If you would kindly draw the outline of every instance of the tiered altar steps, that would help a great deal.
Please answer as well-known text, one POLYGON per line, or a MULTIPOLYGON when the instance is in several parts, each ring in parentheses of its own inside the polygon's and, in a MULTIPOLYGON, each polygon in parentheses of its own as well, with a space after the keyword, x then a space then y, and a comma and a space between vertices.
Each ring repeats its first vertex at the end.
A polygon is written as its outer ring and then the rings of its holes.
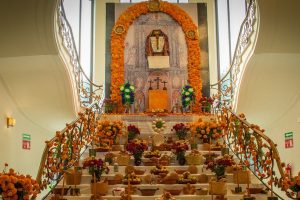
MULTIPOLYGON (((163 192, 165 188, 170 189, 182 188, 186 185, 182 184, 146 184, 143 182, 143 178, 146 174, 150 174, 150 171, 153 166, 135 166, 136 169, 146 170, 145 174, 140 176, 142 179, 142 183, 134 186, 134 187, 139 188, 158 188, 154 196, 142 196, 139 190, 133 195, 130 196, 135 200, 152 200, 160 197, 163 192)), ((92 194, 90 184, 92 177, 93 176, 89 175, 87 169, 83 169, 81 184, 75 187, 80 188, 80 196, 64 196, 65 199, 70 199, 87 200, 91 198, 92 194)), ((227 194, 226 196, 228 200, 239 200, 243 198, 243 194, 235 194, 232 192, 237 185, 233 183, 233 174, 226 174, 227 182, 227 194)), ((211 195, 184 195, 182 192, 179 196, 173 196, 178 200, 210 200, 212 199, 211 195)), ((109 185, 109 190, 106 196, 103 196, 103 199, 114 200, 120 199, 120 196, 114 196, 112 192, 113 188, 120 187, 128 187, 124 184, 118 184, 116 185, 109 185)), ((192 174, 195 175, 206 174, 209 179, 214 176, 213 173, 206 169, 205 165, 198 165, 198 174, 192 174)), ((250 188, 262 188, 263 186, 259 180, 255 176, 251 174, 251 181, 250 188)), ((167 166, 168 171, 171 172, 175 169, 186 169, 189 167, 187 165, 183 166, 177 165, 173 165, 167 166)), ((251 195, 257 199, 255 200, 263 200, 267 199, 268 194, 253 194, 251 195)), ((209 188, 209 183, 195 183, 197 184, 192 184, 196 189, 201 188, 209 188)), ((113 166, 109 166, 110 170, 109 174, 103 174, 102 177, 105 178, 113 177, 115 174, 113 166)), ((118 168, 119 170, 115 173, 125 174, 125 166, 119 166, 118 168)), ((97 153, 97 157, 103 157, 105 153, 97 153)), ((245 183, 240 185, 243 189, 244 192, 246 188, 245 183)), ((83 158, 83 159, 88 156, 88 152, 85 152, 83 158)), ((221 154, 221 151, 212 151, 217 154, 221 154)), ((208 153, 208 151, 199 151, 203 154, 208 153)), ((58 185, 58 187, 62 187, 62 180, 58 185)), ((133 165, 133 159, 130 160, 131 164, 133 165)), ((71 187, 69 186, 65 186, 66 188, 71 187)), ((50 197, 46 198, 50 200, 50 197)))

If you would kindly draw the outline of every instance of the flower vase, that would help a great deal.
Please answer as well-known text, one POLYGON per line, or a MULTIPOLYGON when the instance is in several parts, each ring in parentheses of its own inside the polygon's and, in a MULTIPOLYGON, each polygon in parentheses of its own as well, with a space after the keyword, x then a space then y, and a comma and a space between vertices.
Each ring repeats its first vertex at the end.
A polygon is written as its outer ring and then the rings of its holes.
POLYGON ((181 165, 185 165, 186 161, 185 156, 185 152, 178 152, 177 155, 177 159, 179 164, 181 165))
POLYGON ((138 157, 134 157, 134 162, 136 166, 142 165, 141 164, 142 161, 140 156, 136 156, 138 157))
POLYGON ((214 171, 216 175, 217 179, 218 180, 219 180, 225 177, 225 166, 221 165, 217 165, 214 167, 214 171))
POLYGON ((141 158, 135 158, 135 161, 134 162, 136 166, 142 165, 141 164, 141 158))

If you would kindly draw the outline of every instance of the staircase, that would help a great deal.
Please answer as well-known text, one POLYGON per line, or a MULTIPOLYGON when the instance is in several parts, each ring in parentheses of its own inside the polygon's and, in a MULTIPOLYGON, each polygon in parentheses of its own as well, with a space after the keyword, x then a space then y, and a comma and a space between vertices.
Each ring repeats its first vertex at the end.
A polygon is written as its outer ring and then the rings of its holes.
MULTIPOLYGON (((144 174, 139 176, 142 180, 141 184, 134 186, 139 189, 153 189, 157 188, 158 189, 153 196, 144 196, 138 190, 130 196, 134 199, 143 199, 143 200, 160 198, 164 191, 164 189, 182 189, 186 184, 162 184, 154 182, 150 184, 145 182, 143 179, 146 175, 150 174, 150 170, 155 166, 145 166, 135 166, 136 169, 145 170, 144 174)), ((118 119, 118 120, 123 119, 125 124, 137 124, 142 129, 141 133, 141 137, 147 139, 150 133, 153 135, 153 132, 147 124, 153 122, 153 117, 142 115, 141 116, 135 115, 104 115, 100 118, 107 120, 118 119)), ((91 199, 92 194, 90 184, 93 177, 88 173, 87 169, 82 169, 82 176, 80 185, 75 186, 80 189, 80 196, 70 196, 70 190, 62 197, 65 199, 91 199)), ((218 116, 212 115, 180 115, 174 116, 170 116, 160 117, 166 121, 167 127, 172 127, 174 124, 182 122, 190 122, 198 120, 200 117, 206 121, 211 120, 212 117, 214 119, 218 116)), ((226 173, 227 185, 226 189, 227 191, 225 198, 232 200, 242 199, 246 191, 247 184, 240 184, 244 193, 235 194, 233 191, 237 185, 233 183, 233 173, 226 173)), ((265 187, 258 178, 252 174, 251 179, 250 188, 262 188, 265 193, 252 194, 251 196, 258 200, 267 198, 271 194, 265 191, 265 187)), ((173 197, 177 199, 217 199, 217 196, 212 197, 210 194, 203 195, 197 195, 196 193, 192 195, 186 195, 182 193, 173 197)), ((110 169, 109 173, 102 176, 102 179, 112 179, 117 173, 121 174, 125 174, 125 166, 118 166, 118 172, 116 172, 114 166, 110 164, 109 169, 110 169)), ((214 177, 214 175, 210 170, 206 169, 206 165, 200 164, 202 165, 197 165, 197 174, 193 174, 193 176, 199 176, 203 174, 207 175, 208 180, 214 177)), ((109 185, 109 189, 107 195, 103 196, 103 199, 120 199, 122 196, 114 196, 112 192, 114 188, 124 188, 128 185, 120 184, 115 185, 109 185)), ((173 173, 175 169, 188 169, 188 165, 181 166, 176 161, 167 166, 169 173, 173 173)), ((66 185, 64 179, 61 179, 55 188, 67 188, 74 188, 74 185, 66 185)), ((209 189, 209 182, 201 183, 192 184, 197 189, 209 189)), ((198 144, 197 148, 202 155, 209 153, 209 151, 204 149, 203 144, 198 144)), ((87 150, 80 156, 80 166, 82 166, 82 161, 89 156, 87 150)), ((176 136, 170 130, 172 129, 166 128, 166 135, 170 136, 176 139, 176 136)), ((97 152, 96 157, 104 159, 104 157, 107 152, 97 152)), ((45 198, 48 199, 55 199, 52 193, 45 198)), ((134 161, 132 156, 129 165, 134 166, 134 161)), ((221 151, 212 151, 220 156, 221 156, 221 151)), ((165 151, 161 154, 173 154, 169 151, 165 151)), ((240 160, 235 156, 235 159, 239 164, 240 160)), ((117 154, 117 151, 112 151, 112 153, 117 154)), ((191 151, 189 150, 187 154, 191 151)), ((220 199, 223 197, 218 197, 220 199)))

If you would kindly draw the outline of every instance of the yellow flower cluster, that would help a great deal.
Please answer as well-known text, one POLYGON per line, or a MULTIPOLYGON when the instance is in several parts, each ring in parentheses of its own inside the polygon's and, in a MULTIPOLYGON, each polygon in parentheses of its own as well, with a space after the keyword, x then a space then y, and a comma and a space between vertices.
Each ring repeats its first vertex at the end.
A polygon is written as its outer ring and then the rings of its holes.
POLYGON ((113 141, 117 137, 123 134, 123 122, 121 121, 109 121, 105 120, 103 121, 98 121, 98 124, 96 130, 96 137, 99 139, 113 139, 113 141))
MULTIPOLYGON (((111 99, 118 102, 119 106, 121 106, 121 98, 119 94, 119 88, 124 82, 124 43, 126 35, 130 26, 136 18, 141 15, 149 13, 148 3, 143 2, 134 5, 128 8, 119 18, 115 25, 111 34, 111 54, 112 58, 111 69, 111 99), (124 28, 124 31, 120 32, 117 31, 118 27, 124 28)), ((197 33, 197 26, 193 22, 190 16, 183 10, 179 6, 166 2, 160 2, 160 11, 169 15, 176 21, 180 24, 184 33, 186 33, 186 39, 188 50, 188 80, 190 84, 194 89, 196 98, 196 103, 198 103, 201 98, 202 94, 202 81, 200 77, 200 56, 199 37, 197 33), (195 33, 195 38, 188 37, 188 33, 192 31, 195 33)))
POLYGON ((189 124, 190 129, 192 134, 197 137, 201 139, 217 139, 221 137, 223 133, 222 132, 223 128, 224 130, 225 125, 224 123, 215 121, 202 121, 201 119, 197 122, 193 122, 189 124))
POLYGON ((40 193, 40 187, 38 183, 28 175, 24 175, 18 174, 12 169, 11 169, 6 173, 7 172, 0 173, 0 189, 1 193, 0 194, 4 200, 14 200, 23 199, 25 200, 30 198, 35 199, 38 193, 40 193))

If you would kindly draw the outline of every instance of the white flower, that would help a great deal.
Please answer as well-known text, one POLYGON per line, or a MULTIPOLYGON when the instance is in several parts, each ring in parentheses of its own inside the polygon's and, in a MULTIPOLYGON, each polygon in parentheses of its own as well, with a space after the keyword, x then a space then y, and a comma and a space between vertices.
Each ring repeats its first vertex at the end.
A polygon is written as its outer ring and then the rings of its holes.
POLYGON ((188 101, 186 102, 190 101, 190 99, 188 96, 186 99, 185 97, 185 101, 188 101))
POLYGON ((188 91, 192 93, 194 91, 193 88, 189 88, 188 91))
POLYGON ((186 97, 187 96, 191 94, 189 92, 185 92, 186 97))
POLYGON ((125 95, 126 100, 127 99, 130 99, 130 95, 125 95))
POLYGON ((131 91, 129 89, 125 89, 125 92, 128 93, 131 91))
POLYGON ((135 90, 134 86, 131 85, 130 88, 131 91, 134 91, 135 90))
POLYGON ((124 91, 124 86, 121 86, 120 89, 120 91, 124 91))

